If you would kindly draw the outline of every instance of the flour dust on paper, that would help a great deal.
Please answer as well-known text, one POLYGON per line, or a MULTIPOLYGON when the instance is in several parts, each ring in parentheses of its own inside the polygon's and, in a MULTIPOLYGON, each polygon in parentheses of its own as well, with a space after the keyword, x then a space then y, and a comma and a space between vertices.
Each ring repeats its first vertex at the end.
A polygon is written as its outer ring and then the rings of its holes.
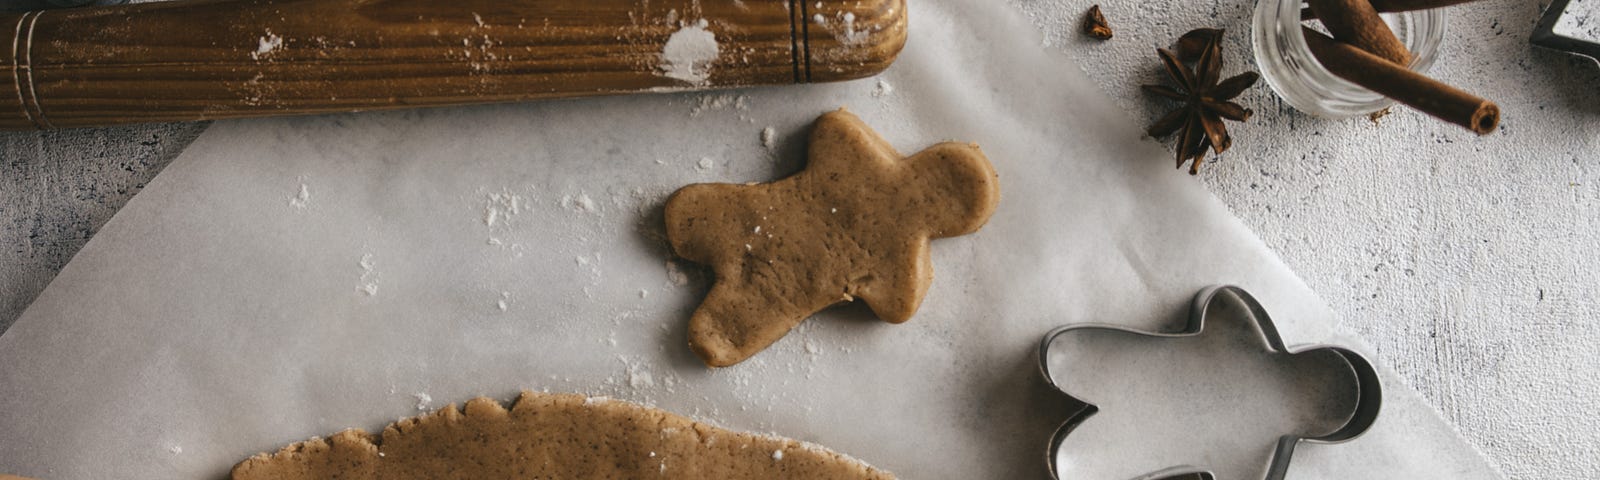
POLYGON ((376 296, 378 292, 378 275, 376 271, 376 262, 373 253, 364 253, 357 263, 361 270, 357 290, 369 296, 376 296))

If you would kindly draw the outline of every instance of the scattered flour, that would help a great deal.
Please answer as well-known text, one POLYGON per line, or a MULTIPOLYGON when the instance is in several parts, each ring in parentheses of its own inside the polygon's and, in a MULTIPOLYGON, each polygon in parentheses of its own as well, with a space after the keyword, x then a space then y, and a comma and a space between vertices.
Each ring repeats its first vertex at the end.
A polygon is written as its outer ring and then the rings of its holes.
POLYGON ((889 95, 894 92, 894 87, 883 78, 878 79, 875 87, 871 95, 876 98, 881 98, 889 95))
POLYGON ((768 126, 763 129, 760 133, 760 140, 762 145, 769 151, 775 149, 775 139, 776 133, 774 127, 768 126))
POLYGON ((294 196, 289 199, 288 204, 297 209, 304 210, 308 208, 311 195, 307 184, 302 183, 299 187, 298 191, 294 196))
POLYGON ((499 311, 503 312, 507 311, 509 307, 509 303, 511 299, 511 292, 501 292, 501 296, 497 301, 496 305, 499 311))
POLYGON ((677 263, 669 259, 666 263, 667 276, 671 285, 676 286, 683 286, 687 284, 689 280, 687 274, 680 269, 677 263))
POLYGON ((174 455, 183 453, 183 449, 180 445, 175 445, 171 447, 170 446, 169 451, 174 455))
POLYGON ((772 455, 772 459, 775 461, 781 461, 784 456, 782 450, 775 450, 772 455))
POLYGON ((274 52, 283 45, 283 38, 273 33, 269 30, 265 30, 264 35, 258 38, 258 45, 255 51, 251 53, 251 59, 260 59, 265 56, 268 56, 274 52))
POLYGON ((412 396, 417 401, 415 408, 420 411, 424 411, 427 410, 432 400, 431 396, 426 393, 416 393, 412 396))
POLYGON ((869 36, 869 32, 865 29, 856 29, 855 22, 856 18, 853 12, 845 12, 842 17, 843 30, 836 36, 840 42, 846 45, 860 45, 866 42, 869 36))
POLYGON ((813 14, 812 20, 815 24, 832 32, 836 40, 847 46, 859 46, 867 43, 870 38, 872 31, 881 30, 879 26, 858 29, 856 25, 857 18, 853 12, 836 12, 832 21, 822 13, 813 14))
POLYGON ((715 160, 709 157, 702 157, 696 166, 697 170, 702 171, 707 171, 715 166, 715 160))
POLYGON ((569 195, 563 196, 561 203, 565 208, 582 213, 591 212, 595 212, 599 209, 597 203, 585 192, 580 192, 577 196, 569 195))
POLYGON ((494 227, 499 224, 507 222, 512 218, 522 213, 523 208, 529 203, 526 197, 511 192, 489 193, 485 202, 483 222, 486 226, 494 227))
POLYGON ((629 364, 628 373, 628 386, 634 389, 638 389, 652 387, 656 384, 652 374, 637 363, 629 364))
POLYGON ((708 22, 702 19, 694 23, 685 25, 670 36, 663 50, 661 63, 659 67, 665 76, 699 86, 707 86, 712 66, 719 54, 719 47, 714 34, 706 29, 708 22))
POLYGON ((375 296, 378 291, 378 277, 375 268, 374 254, 369 253, 364 253, 358 263, 362 270, 362 272, 359 278, 360 284, 356 289, 370 296, 375 296))
POLYGON ((727 94, 710 94, 699 96, 690 111, 690 117, 697 117, 706 111, 715 110, 725 110, 730 108, 742 111, 748 111, 750 107, 750 99, 749 95, 727 94))

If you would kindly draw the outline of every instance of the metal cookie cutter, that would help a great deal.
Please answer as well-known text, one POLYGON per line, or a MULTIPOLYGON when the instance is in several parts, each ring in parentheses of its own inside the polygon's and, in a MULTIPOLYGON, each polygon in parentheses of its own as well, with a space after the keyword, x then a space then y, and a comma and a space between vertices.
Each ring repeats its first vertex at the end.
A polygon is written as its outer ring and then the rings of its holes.
MULTIPOLYGON (((1302 442, 1333 444, 1352 440, 1364 433, 1375 422, 1381 407, 1382 397, 1380 380, 1372 364, 1361 355, 1346 348, 1329 345, 1313 345, 1286 347, 1274 324, 1260 303, 1244 290, 1233 286, 1214 286, 1202 290, 1195 297, 1186 327, 1176 332, 1154 332, 1103 324, 1079 324, 1056 328, 1044 336, 1039 346, 1039 367, 1047 382, 1055 389, 1086 406, 1064 423, 1053 434, 1046 455, 1052 477, 1059 480, 1063 475, 1063 466, 1057 464, 1063 444, 1070 435, 1101 410, 1095 404, 1078 398, 1051 375, 1049 360, 1053 346, 1068 332, 1091 330, 1072 340, 1085 350, 1117 352, 1132 362, 1147 360, 1142 351, 1130 353, 1121 340, 1105 342, 1126 337, 1137 342, 1139 338, 1184 339, 1194 343, 1186 348, 1215 350, 1220 345, 1225 351, 1243 338, 1249 344, 1248 335, 1221 339, 1199 337, 1207 325, 1207 314, 1216 306, 1221 295, 1226 294, 1247 312, 1249 318, 1231 324, 1218 321, 1216 329, 1227 333, 1231 327, 1241 333, 1248 329, 1258 332, 1265 352, 1226 352, 1215 358, 1265 358, 1259 361, 1284 362, 1294 358, 1315 359, 1345 380, 1345 393, 1354 388, 1353 405, 1347 410, 1339 410, 1343 424, 1329 421, 1330 433, 1307 437, 1290 434, 1280 436, 1270 454, 1265 471, 1265 480, 1285 479, 1294 450, 1302 442), (1330 360, 1324 355, 1300 357, 1295 356, 1320 351, 1334 354, 1330 360), (1093 349, 1083 346, 1102 345, 1093 349)), ((1140 472, 1134 476, 1144 479, 1210 480, 1216 477, 1211 470, 1193 467, 1173 467, 1151 473, 1140 472)), ((1073 366, 1087 377, 1102 376, 1096 380, 1076 379, 1071 381, 1115 383, 1122 379, 1099 370, 1111 368, 1103 364, 1073 366)), ((1187 368, 1212 368, 1189 366, 1163 367, 1162 359, 1144 361, 1150 365, 1142 366, 1167 374, 1187 368)), ((1144 401, 1163 402, 1174 411, 1204 407, 1182 404, 1171 406, 1172 398, 1131 397, 1144 401)), ((1205 388, 1204 382, 1183 376, 1176 383, 1189 383, 1181 388, 1205 388)), ((1114 416, 1098 427, 1112 428, 1127 417, 1114 416)), ((1140 444, 1141 451, 1160 451, 1160 445, 1140 444)), ((1281 434, 1282 430, 1268 430, 1267 436, 1281 434)), ((1212 446, 1208 444, 1195 447, 1204 449, 1212 446)), ((1127 415, 1126 408, 1118 415, 1127 415)))
MULTIPOLYGON (((1600 39, 1600 26, 1593 26, 1589 38, 1579 38, 1558 34, 1556 29, 1563 18, 1572 16, 1573 12, 1568 11, 1570 0, 1555 0, 1547 8, 1538 23, 1530 39, 1531 43, 1543 47, 1586 56, 1595 61, 1600 62, 1600 39)), ((1590 22, 1579 21, 1579 25, 1585 23, 1600 22, 1600 9, 1592 6, 1582 15, 1588 15, 1590 22)))

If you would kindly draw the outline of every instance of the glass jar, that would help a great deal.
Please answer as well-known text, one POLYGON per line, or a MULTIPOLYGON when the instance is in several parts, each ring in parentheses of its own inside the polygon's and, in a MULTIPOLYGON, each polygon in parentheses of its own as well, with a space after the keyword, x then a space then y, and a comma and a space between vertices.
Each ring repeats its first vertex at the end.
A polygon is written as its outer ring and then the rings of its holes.
MULTIPOLYGON (((1318 116, 1337 118, 1368 114, 1393 105, 1394 101, 1334 75, 1314 59, 1306 44, 1301 27, 1302 0, 1258 0, 1253 19, 1253 50, 1262 75, 1275 93, 1298 110, 1318 116)), ((1406 12, 1381 14, 1385 21, 1412 54, 1410 69, 1425 74, 1435 61, 1445 28, 1444 12, 1441 8, 1406 12)))

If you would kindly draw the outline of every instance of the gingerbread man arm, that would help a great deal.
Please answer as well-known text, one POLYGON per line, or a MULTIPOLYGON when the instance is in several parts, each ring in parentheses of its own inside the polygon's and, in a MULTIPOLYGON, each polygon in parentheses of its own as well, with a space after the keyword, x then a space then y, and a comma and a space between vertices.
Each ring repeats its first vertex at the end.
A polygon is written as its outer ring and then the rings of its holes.
POLYGON ((909 212, 917 212, 928 235, 933 238, 951 237, 975 232, 984 225, 993 213, 1000 200, 998 178, 989 161, 975 144, 945 142, 930 147, 903 161, 904 181, 915 195, 901 196, 902 201, 907 202, 903 209, 909 212))
POLYGON ((684 187, 671 195, 665 205, 666 232, 673 251, 680 257, 698 263, 712 265, 719 263, 726 243, 724 239, 733 234, 733 230, 740 227, 737 219, 730 218, 726 210, 714 207, 728 203, 730 198, 738 199, 744 196, 740 185, 724 184, 695 184, 684 187))

